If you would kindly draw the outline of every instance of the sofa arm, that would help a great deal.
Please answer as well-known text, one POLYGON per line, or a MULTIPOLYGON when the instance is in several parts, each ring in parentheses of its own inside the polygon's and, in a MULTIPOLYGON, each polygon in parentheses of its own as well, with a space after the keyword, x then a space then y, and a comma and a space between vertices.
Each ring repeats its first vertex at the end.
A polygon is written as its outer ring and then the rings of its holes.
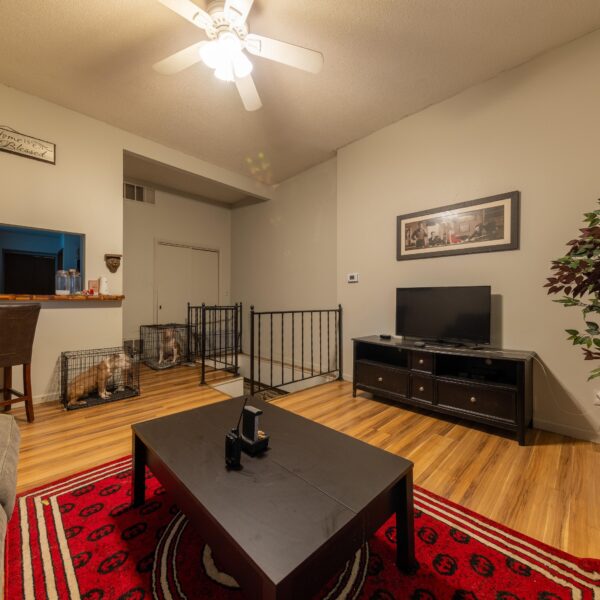
POLYGON ((0 414, 0 504, 4 509, 9 520, 13 511, 15 502, 16 482, 17 466, 19 450, 20 434, 16 421, 12 416, 8 415, 0 414))

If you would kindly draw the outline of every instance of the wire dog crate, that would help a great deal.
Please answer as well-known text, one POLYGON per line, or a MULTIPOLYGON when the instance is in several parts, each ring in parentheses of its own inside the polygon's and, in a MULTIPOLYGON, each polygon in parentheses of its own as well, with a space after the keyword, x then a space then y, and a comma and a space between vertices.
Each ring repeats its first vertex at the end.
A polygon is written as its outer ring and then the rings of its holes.
POLYGON ((168 323, 170 324, 146 325, 140 326, 141 360, 149 367, 155 370, 166 369, 187 362, 188 342, 188 324, 168 323))
POLYGON ((140 395, 140 374, 139 355, 122 347, 112 347, 99 349, 72 351, 66 351, 61 354, 61 399, 66 409, 71 410, 115 401, 140 395))
POLYGON ((130 339, 128 340, 124 340, 123 345, 125 352, 129 355, 134 354, 141 355, 141 340, 137 339, 130 339))

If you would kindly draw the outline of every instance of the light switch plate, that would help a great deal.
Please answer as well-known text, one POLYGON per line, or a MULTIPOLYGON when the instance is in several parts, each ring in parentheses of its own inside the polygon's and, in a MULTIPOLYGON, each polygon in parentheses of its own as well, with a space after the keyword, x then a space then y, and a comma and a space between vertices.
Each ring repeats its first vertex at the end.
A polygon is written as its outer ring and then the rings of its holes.
POLYGON ((350 283, 358 283, 359 281, 359 273, 348 273, 347 276, 347 282, 350 283))

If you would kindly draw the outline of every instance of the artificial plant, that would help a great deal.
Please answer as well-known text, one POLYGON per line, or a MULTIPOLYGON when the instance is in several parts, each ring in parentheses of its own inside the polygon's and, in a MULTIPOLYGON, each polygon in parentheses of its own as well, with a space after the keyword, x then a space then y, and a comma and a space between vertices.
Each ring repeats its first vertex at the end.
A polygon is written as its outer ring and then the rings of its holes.
MULTIPOLYGON (((583 215, 586 226, 580 229, 580 235, 566 244, 571 247, 566 255, 552 262, 552 274, 547 280, 548 294, 562 294, 561 298, 554 300, 566 307, 580 307, 586 327, 582 332, 576 329, 567 329, 568 338, 574 345, 582 347, 585 360, 600 360, 600 325, 591 319, 600 314, 600 209, 583 215)), ((600 367, 592 370, 588 379, 592 379, 600 376, 600 367)))

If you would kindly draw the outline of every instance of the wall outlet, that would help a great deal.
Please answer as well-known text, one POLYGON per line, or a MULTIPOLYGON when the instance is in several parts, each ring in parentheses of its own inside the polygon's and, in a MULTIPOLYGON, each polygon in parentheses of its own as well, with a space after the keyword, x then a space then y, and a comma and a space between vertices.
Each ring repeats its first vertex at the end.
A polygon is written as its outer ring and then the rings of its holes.
POLYGON ((359 281, 359 273, 348 273, 347 276, 347 283, 358 283, 359 281))
POLYGON ((600 391, 597 391, 594 398, 594 405, 599 406, 600 406, 600 391))

